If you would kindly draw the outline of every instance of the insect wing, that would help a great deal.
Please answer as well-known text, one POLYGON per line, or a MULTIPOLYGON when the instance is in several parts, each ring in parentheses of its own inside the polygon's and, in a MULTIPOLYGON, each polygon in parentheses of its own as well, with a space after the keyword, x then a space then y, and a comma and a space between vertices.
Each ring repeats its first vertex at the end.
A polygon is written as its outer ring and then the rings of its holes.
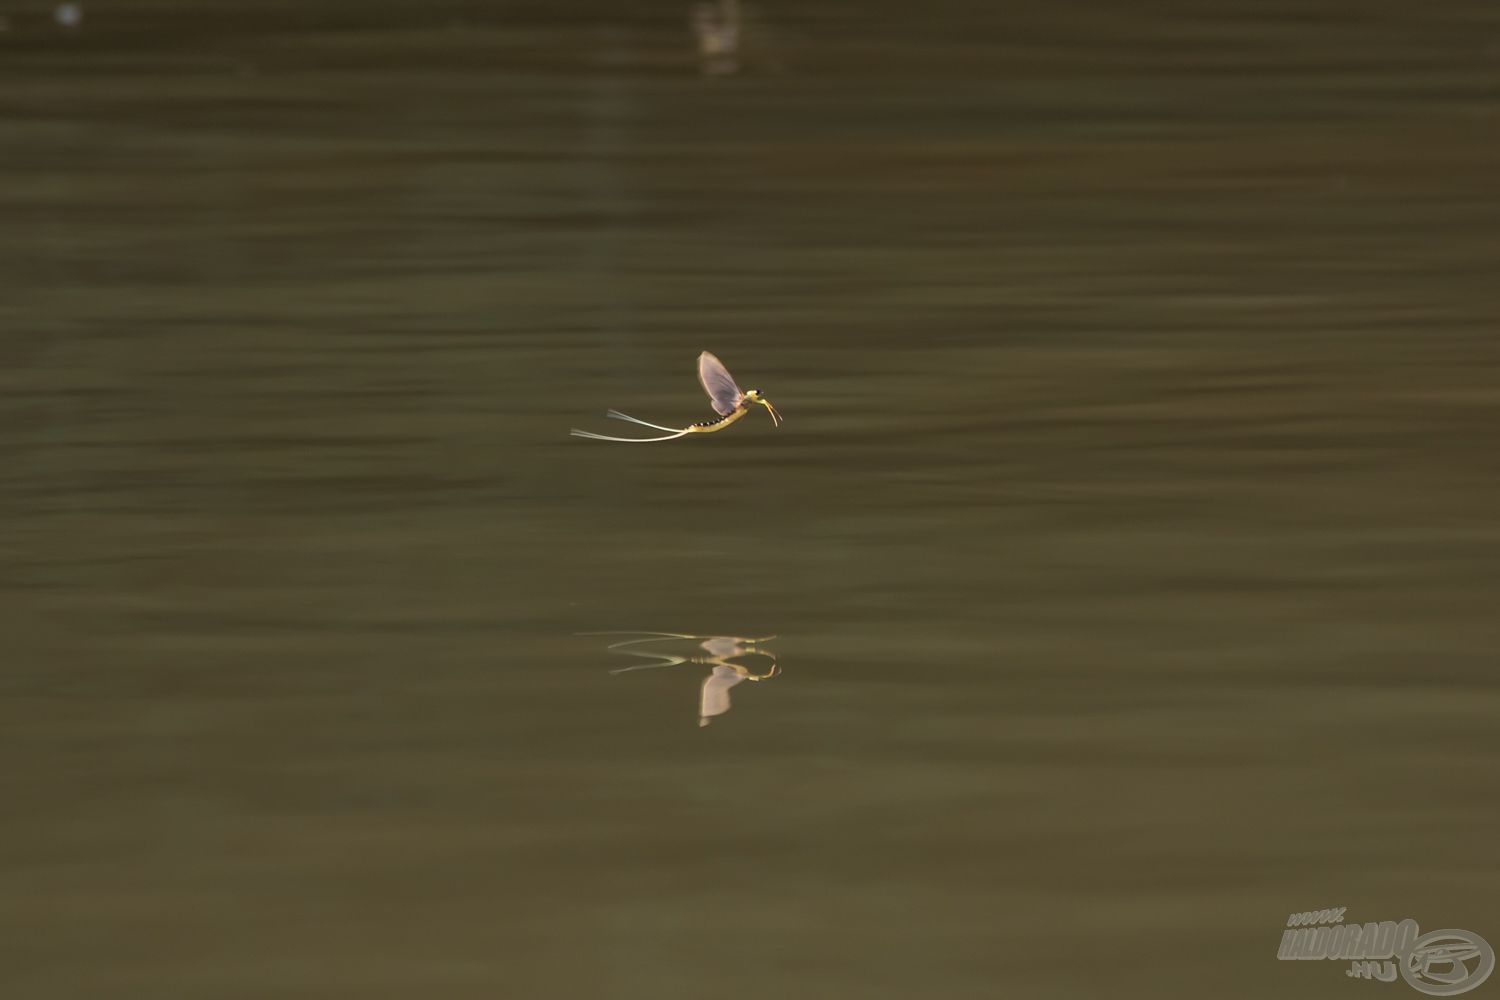
POLYGON ((702 684, 700 696, 700 725, 706 725, 706 720, 723 714, 731 709, 729 690, 743 681, 745 677, 728 666, 719 665, 715 667, 713 672, 702 684))
POLYGON ((699 357, 699 370, 700 380, 711 401, 714 410, 722 416, 727 416, 738 408, 743 398, 743 394, 723 364, 712 353, 704 352, 699 357))
POLYGON ((744 651, 741 641, 733 637, 718 636, 709 638, 700 644, 700 648, 704 649, 710 656, 724 658, 742 655, 744 651))

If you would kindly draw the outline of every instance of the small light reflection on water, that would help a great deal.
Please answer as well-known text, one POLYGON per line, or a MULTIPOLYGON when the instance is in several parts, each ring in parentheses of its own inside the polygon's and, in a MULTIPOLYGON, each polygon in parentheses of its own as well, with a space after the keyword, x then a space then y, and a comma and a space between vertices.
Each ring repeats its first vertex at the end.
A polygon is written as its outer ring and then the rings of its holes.
POLYGON ((688 664, 711 667, 711 673, 701 683, 698 715, 700 728, 707 726, 713 718, 727 713, 731 709, 730 690, 743 682, 768 680, 781 674, 775 653, 760 646, 777 638, 773 635, 756 638, 735 636, 709 636, 662 632, 613 631, 580 633, 586 635, 635 636, 608 645, 608 651, 618 655, 637 657, 653 661, 614 669, 609 673, 619 675, 644 670, 688 664), (688 642, 696 642, 699 653, 692 652, 688 642), (735 662, 749 658, 752 663, 735 662))

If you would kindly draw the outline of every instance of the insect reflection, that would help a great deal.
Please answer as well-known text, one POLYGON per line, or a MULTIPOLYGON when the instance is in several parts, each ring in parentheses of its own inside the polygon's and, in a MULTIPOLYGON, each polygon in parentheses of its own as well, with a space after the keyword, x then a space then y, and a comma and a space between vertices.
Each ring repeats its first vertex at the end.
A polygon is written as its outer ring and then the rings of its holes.
POLYGON ((582 635, 625 635, 638 637, 612 643, 607 647, 611 653, 656 661, 613 669, 609 673, 616 675, 689 663, 713 668, 701 685, 699 703, 699 727, 707 726, 712 719, 730 711, 730 689, 745 681, 759 682, 778 676, 780 672, 775 653, 761 648, 760 644, 776 639, 775 635, 756 638, 729 636, 708 636, 661 632, 627 632, 589 632, 582 635), (697 641, 702 654, 682 655, 661 651, 658 645, 676 640, 697 641), (734 661, 756 656, 770 663, 764 670, 757 672, 741 662, 734 661), (655 644, 658 648, 646 649, 655 644))

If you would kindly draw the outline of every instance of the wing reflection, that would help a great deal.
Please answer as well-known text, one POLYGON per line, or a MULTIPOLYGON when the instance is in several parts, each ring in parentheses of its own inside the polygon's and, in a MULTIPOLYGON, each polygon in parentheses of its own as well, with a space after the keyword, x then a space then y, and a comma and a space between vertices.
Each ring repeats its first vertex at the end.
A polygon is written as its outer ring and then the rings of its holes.
POLYGON ((707 0, 694 5, 691 12, 691 25, 696 39, 703 73, 707 75, 731 75, 739 70, 738 54, 741 40, 741 18, 738 0, 707 0))
POLYGON ((624 635, 637 637, 612 643, 607 648, 613 654, 642 658, 653 661, 610 670, 610 674, 621 674, 648 669, 687 664, 712 667, 709 675, 702 683, 699 702, 699 726, 707 726, 712 719, 729 711, 731 704, 729 690, 745 681, 759 681, 771 679, 780 673, 775 654, 759 646, 777 637, 707 636, 659 632, 589 632, 582 635, 624 635), (769 665, 759 672, 739 660, 758 658, 769 665), (697 642, 698 654, 684 646, 686 642, 697 642), (671 643, 676 643, 680 652, 669 652, 671 643))

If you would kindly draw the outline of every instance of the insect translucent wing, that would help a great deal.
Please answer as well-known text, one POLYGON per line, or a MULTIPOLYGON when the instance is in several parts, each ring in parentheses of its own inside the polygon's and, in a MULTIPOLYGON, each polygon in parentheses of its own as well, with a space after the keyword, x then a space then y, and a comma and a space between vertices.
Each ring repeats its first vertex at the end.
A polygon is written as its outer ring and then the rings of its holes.
POLYGON ((742 682, 746 678, 731 667, 719 665, 703 683, 700 696, 700 725, 706 725, 707 720, 730 711, 730 689, 742 682))
POLYGON ((725 658, 740 655, 744 652, 740 639, 732 637, 718 636, 709 638, 701 643, 700 647, 714 657, 725 658))
POLYGON ((704 352, 699 356, 699 370, 700 380, 711 401, 714 410, 722 416, 726 416, 738 408, 743 398, 743 394, 723 364, 712 353, 704 352))

